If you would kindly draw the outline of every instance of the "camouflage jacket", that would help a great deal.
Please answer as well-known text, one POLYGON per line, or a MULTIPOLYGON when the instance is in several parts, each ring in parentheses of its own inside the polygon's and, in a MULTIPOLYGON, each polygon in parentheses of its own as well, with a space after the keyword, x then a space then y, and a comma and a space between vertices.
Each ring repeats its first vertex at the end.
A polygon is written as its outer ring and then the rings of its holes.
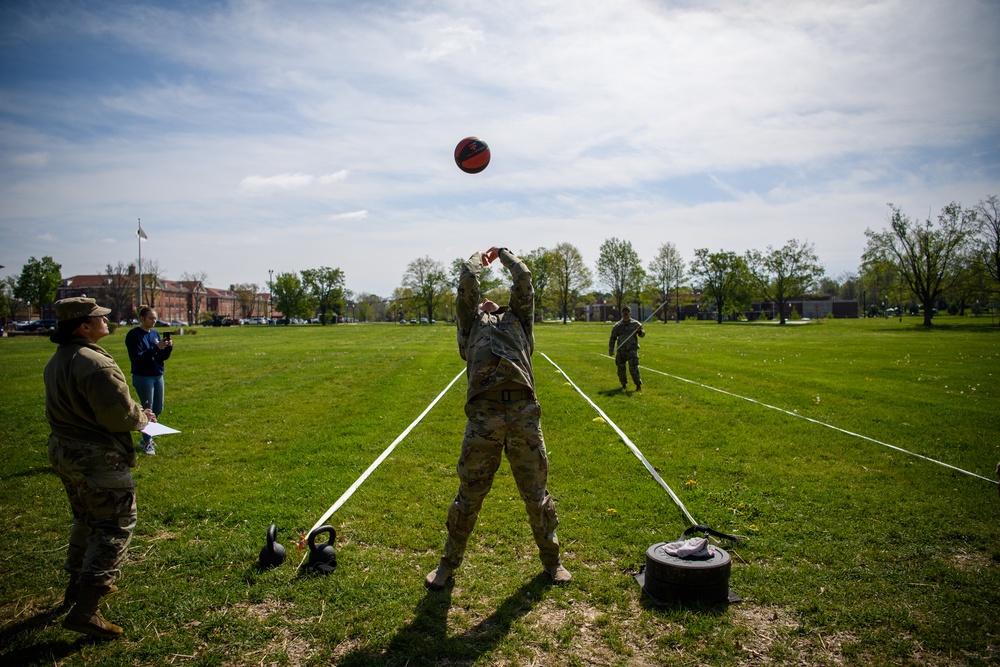
POLYGON ((615 323, 612 329, 609 344, 609 355, 615 355, 619 345, 624 352, 635 351, 639 349, 638 338, 645 335, 644 330, 639 330, 640 324, 637 320, 631 319, 627 322, 620 320, 615 323))
POLYGON ((121 452, 130 466, 135 466, 136 456, 130 432, 143 429, 148 421, 140 405, 132 399, 123 373, 114 360, 103 348, 82 338, 75 338, 69 344, 60 345, 43 370, 46 394, 46 415, 53 435, 65 439, 100 444, 121 452))
POLYGON ((456 306, 458 326, 457 336, 460 355, 467 363, 467 400, 481 392, 508 382, 514 382, 534 389, 531 356, 534 347, 533 332, 534 305, 531 275, 524 262, 504 247, 499 252, 499 259, 510 272, 513 280, 509 305, 500 307, 495 313, 484 313, 477 308, 481 300, 479 275, 483 267, 481 253, 477 252, 464 264, 459 280, 456 306))

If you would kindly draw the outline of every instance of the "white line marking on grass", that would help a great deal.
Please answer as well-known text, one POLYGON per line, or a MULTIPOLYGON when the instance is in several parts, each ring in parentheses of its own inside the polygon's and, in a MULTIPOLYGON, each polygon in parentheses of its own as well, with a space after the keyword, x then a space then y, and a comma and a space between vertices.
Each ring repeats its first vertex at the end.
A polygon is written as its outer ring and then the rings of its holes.
POLYGON ((625 433, 611 419, 603 410, 580 389, 558 365, 544 353, 538 352, 563 375, 569 383, 598 413, 615 431, 638 458, 653 477, 667 492, 681 510, 691 525, 699 525, 681 501, 625 433))
POLYGON ((466 371, 464 367, 424 410, 382 453, 369 467, 314 525, 309 533, 322 526, 329 517, 346 502, 375 469, 383 462, 394 449, 424 417, 466 371))
POLYGON ((688 379, 677 376, 645 366, 640 367, 644 369, 656 373, 684 382, 692 384, 769 408, 796 418, 802 419, 837 431, 855 437, 925 460, 986 481, 998 485, 997 481, 920 454, 915 453, 887 443, 879 441, 873 438, 846 430, 781 408, 764 403, 760 401, 688 379))

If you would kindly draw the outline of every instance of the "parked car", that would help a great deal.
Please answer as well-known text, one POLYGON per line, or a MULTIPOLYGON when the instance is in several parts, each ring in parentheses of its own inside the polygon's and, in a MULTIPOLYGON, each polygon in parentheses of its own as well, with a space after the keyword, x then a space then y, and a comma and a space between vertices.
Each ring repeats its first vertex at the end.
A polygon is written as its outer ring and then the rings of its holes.
POLYGON ((176 320, 172 320, 169 322, 169 326, 174 327, 181 327, 188 326, 188 323, 184 321, 176 320))
POLYGON ((16 330, 28 332, 43 331, 55 328, 57 324, 57 320, 55 319, 44 318, 25 323, 15 324, 16 330))

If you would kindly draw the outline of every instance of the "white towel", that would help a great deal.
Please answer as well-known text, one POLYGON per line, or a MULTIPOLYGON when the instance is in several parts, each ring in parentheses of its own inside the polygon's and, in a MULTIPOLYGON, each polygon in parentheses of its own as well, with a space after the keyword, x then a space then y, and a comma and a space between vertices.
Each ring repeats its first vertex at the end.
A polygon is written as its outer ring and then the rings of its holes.
POLYGON ((673 542, 665 544, 664 549, 669 555, 681 558, 695 558, 708 557, 711 555, 708 546, 708 538, 691 538, 686 540, 673 542))

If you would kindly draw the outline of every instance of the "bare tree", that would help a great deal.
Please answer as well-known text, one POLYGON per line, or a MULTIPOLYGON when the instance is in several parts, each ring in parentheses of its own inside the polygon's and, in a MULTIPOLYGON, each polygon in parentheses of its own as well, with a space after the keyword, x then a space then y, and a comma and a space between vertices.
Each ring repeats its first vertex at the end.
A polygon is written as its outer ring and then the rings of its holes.
POLYGON ((105 271, 105 295, 112 312, 112 318, 116 321, 121 321, 132 314, 133 299, 137 296, 136 292, 137 278, 134 265, 128 265, 120 260, 116 265, 107 264, 105 271))
POLYGON ((904 215, 899 208, 889 203, 891 212, 889 228, 878 232, 867 229, 868 244, 864 256, 887 259, 896 265, 904 281, 924 311, 924 326, 931 327, 935 302, 942 293, 948 290, 961 278, 965 257, 978 226, 975 213, 953 202, 942 209, 936 226, 930 219, 920 223, 904 215))
MULTIPOLYGON (((675 293, 677 316, 679 321, 680 308, 679 299, 679 287, 685 276, 685 263, 677 249, 673 243, 668 242, 660 246, 656 255, 650 263, 648 269, 660 303, 665 303, 669 300, 671 289, 675 293)), ((662 313, 663 321, 667 320, 667 311, 665 308, 662 313)))
POLYGON ((748 251, 745 257, 750 274, 763 297, 777 303, 781 325, 785 325, 788 313, 786 306, 790 298, 802 295, 813 288, 824 273, 824 268, 820 266, 812 244, 792 239, 779 249, 768 246, 765 253, 755 250, 748 251))
POLYGON ((141 276, 142 284, 142 293, 145 303, 140 305, 147 305, 155 309, 157 306, 157 300, 159 295, 162 290, 162 285, 164 269, 160 267, 158 261, 147 259, 142 263, 142 272, 141 276))
POLYGON ((234 292, 240 309, 241 318, 245 319, 253 317, 257 304, 257 299, 259 291, 259 286, 255 283, 242 283, 230 286, 230 290, 234 292))
POLYGON ((974 207, 980 227, 980 241, 978 254, 991 281, 991 298, 995 298, 1000 292, 1000 198, 996 195, 991 195, 974 207))
POLYGON ((579 300, 580 294, 592 284, 592 274, 584 262, 581 254, 576 247, 568 243, 560 243, 551 252, 552 281, 555 291, 553 297, 556 303, 564 324, 572 317, 572 312, 579 300))
POLYGON ((187 303, 189 314, 189 323, 194 324, 199 321, 202 308, 206 298, 206 294, 205 284, 208 279, 208 274, 203 271, 198 272, 184 272, 181 277, 181 282, 185 289, 187 294, 187 303))

